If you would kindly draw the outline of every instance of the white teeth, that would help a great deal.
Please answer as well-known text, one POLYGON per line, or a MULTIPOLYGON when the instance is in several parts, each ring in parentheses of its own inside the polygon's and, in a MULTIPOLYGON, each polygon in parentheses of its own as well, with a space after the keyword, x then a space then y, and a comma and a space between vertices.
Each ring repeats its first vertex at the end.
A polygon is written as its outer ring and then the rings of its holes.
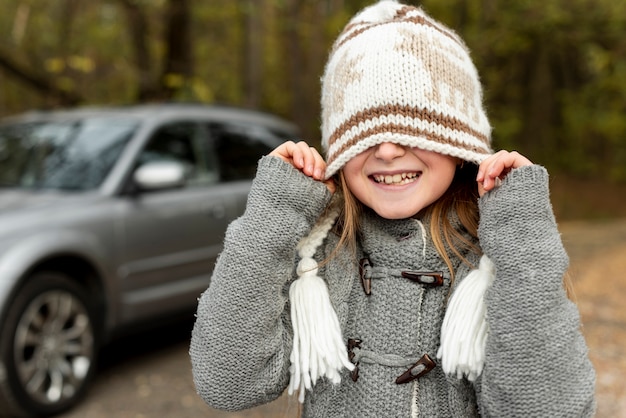
POLYGON ((415 181, 415 179, 419 177, 419 173, 415 172, 411 172, 407 173, 405 173, 390 175, 374 175, 372 176, 375 181, 379 183, 392 184, 406 184, 415 181))

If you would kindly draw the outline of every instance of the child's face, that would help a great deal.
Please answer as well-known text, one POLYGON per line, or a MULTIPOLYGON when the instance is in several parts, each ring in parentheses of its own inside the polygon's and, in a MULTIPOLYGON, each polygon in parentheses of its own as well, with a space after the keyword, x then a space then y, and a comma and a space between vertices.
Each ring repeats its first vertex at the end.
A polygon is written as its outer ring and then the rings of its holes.
POLYGON ((374 210, 381 217, 389 219, 402 219, 411 217, 440 198, 447 190, 454 176, 458 159, 454 157, 386 142, 370 148, 352 159, 344 166, 343 171, 348 188, 360 202, 374 210))

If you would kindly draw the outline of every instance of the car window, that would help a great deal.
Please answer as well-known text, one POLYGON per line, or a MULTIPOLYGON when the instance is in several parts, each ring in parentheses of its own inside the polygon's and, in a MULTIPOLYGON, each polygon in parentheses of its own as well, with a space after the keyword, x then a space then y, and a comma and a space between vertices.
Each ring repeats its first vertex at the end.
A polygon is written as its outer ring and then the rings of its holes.
POLYGON ((211 154, 207 151, 206 136, 203 126, 190 122, 177 122, 160 127, 153 135, 139 157, 139 165, 155 161, 175 161, 184 165, 186 172, 187 186, 202 185, 213 183, 218 180, 216 162, 209 158, 211 154))
POLYGON ((37 189, 37 188, 81 191, 95 189, 100 185, 111 169, 138 126, 137 121, 121 118, 92 117, 67 121, 45 121, 7 125, 0 128, 0 164, 3 168, 0 178, 0 184, 6 186, 37 189))
POLYGON ((270 152, 284 140, 264 127, 241 124, 217 123, 211 123, 209 127, 211 141, 213 152, 218 162, 221 181, 225 182, 248 179, 252 179, 256 173, 257 164, 259 159, 270 152))

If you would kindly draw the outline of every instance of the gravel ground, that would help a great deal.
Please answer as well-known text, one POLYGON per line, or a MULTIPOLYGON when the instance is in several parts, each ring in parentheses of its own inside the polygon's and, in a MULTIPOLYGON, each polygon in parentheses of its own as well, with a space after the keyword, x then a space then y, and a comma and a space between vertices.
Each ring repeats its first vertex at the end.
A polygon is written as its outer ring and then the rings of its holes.
MULTIPOLYGON (((297 416, 297 400, 285 396, 268 405, 237 413, 226 413, 211 409, 196 395, 193 385, 187 351, 190 323, 118 341, 105 350, 101 367, 93 386, 83 403, 62 417, 67 418, 119 418, 178 417, 235 418, 290 417, 297 416)), ((626 418, 626 388, 623 383, 626 372, 626 311, 623 307, 622 296, 626 294, 626 224, 625 220, 597 223, 582 222, 561 224, 562 236, 571 258, 571 276, 583 320, 583 329, 590 348, 590 357, 596 368, 598 376, 597 382, 598 418, 626 418)))

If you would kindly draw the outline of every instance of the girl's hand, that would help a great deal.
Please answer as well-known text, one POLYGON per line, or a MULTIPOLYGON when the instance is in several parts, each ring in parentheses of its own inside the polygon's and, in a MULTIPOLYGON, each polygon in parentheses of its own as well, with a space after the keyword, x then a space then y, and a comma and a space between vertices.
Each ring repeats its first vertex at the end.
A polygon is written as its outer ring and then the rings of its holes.
POLYGON ((295 143, 292 141, 287 141, 276 148, 268 155, 277 157, 290 164, 304 174, 318 181, 323 181, 331 193, 335 193, 335 182, 331 179, 324 181, 324 176, 326 168, 326 164, 323 158, 317 150, 313 147, 309 146, 306 142, 302 141, 295 143))
POLYGON ((482 197, 485 193, 495 188, 506 175, 513 169, 529 165, 533 163, 525 157, 515 151, 511 152, 502 150, 496 153, 487 158, 480 164, 477 177, 479 195, 482 197))

